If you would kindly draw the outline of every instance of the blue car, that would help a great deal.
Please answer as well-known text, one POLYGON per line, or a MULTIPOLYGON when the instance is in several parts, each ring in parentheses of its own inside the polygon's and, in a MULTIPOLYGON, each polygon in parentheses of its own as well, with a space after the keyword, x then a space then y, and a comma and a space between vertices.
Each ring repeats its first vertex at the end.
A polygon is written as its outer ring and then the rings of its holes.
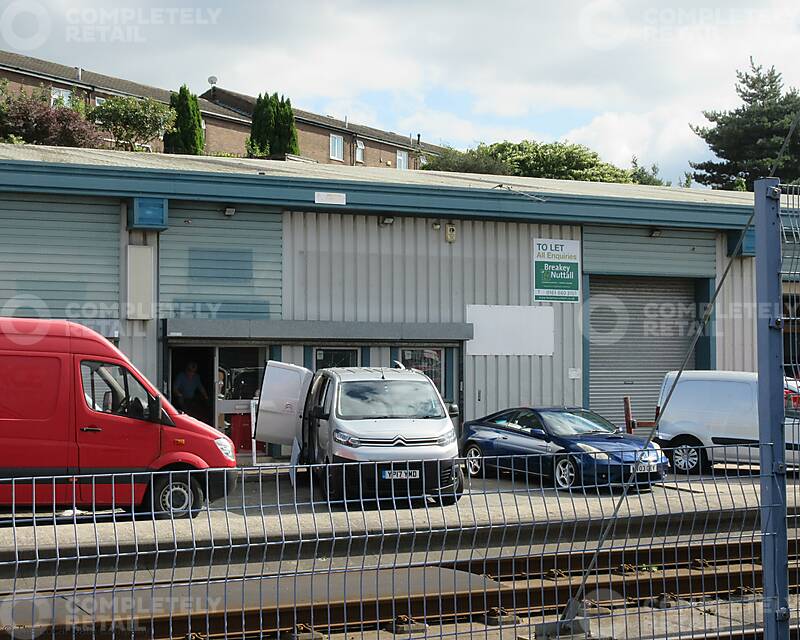
POLYGON ((537 474, 550 479, 555 488, 568 489, 578 486, 603 486, 624 484, 632 478, 637 487, 647 487, 663 478, 670 464, 657 443, 650 443, 644 451, 644 439, 621 431, 601 416, 585 408, 518 408, 504 410, 464 424, 460 447, 470 477, 481 477, 491 469, 503 469, 537 474))

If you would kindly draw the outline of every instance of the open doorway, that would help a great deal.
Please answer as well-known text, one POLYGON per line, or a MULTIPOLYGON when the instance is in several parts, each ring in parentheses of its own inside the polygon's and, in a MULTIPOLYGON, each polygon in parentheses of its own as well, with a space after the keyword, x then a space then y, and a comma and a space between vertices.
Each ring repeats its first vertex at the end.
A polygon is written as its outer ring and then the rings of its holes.
POLYGON ((214 391, 215 387, 214 372, 215 351, 213 347, 172 347, 171 353, 170 399, 177 408, 207 424, 214 424, 214 391))

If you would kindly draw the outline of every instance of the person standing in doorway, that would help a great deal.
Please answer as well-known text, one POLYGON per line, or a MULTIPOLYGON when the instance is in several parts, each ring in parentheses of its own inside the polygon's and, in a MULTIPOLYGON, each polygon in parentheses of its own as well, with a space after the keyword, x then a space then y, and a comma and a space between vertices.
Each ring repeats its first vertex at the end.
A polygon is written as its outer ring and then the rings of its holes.
POLYGON ((193 417, 204 420, 209 397, 198 374, 198 366, 196 362, 190 360, 185 368, 176 378, 173 385, 173 394, 177 407, 193 417))

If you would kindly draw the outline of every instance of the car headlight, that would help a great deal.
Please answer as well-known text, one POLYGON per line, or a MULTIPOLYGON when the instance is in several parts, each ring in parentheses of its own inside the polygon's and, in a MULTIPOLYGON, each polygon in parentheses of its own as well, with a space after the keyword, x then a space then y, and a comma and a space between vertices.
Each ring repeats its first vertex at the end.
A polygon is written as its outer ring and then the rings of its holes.
POLYGON ((231 441, 228 438, 222 437, 214 441, 216 445, 222 454, 227 458, 235 462, 235 455, 233 446, 231 441))
POLYGON ((451 444, 456 441, 456 435, 454 430, 450 429, 448 432, 438 437, 437 442, 437 446, 446 446, 451 444))
POLYGON ((339 430, 335 430, 333 434, 333 439, 338 443, 350 447, 355 448, 360 446, 360 439, 356 437, 339 430))
POLYGON ((583 451, 591 456, 594 461, 608 461, 609 457, 608 453, 590 445, 583 443, 577 443, 576 447, 577 446, 583 451))

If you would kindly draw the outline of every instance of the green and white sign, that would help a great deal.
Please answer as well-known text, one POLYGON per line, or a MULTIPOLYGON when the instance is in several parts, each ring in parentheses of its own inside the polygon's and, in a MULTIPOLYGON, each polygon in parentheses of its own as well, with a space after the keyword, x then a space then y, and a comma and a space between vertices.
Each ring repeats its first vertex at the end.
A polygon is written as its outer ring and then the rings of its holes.
POLYGON ((553 301, 575 303, 579 303, 581 294, 580 289, 581 276, 580 253, 580 240, 543 239, 535 239, 533 246, 534 257, 533 262, 534 282, 533 301, 553 301))

